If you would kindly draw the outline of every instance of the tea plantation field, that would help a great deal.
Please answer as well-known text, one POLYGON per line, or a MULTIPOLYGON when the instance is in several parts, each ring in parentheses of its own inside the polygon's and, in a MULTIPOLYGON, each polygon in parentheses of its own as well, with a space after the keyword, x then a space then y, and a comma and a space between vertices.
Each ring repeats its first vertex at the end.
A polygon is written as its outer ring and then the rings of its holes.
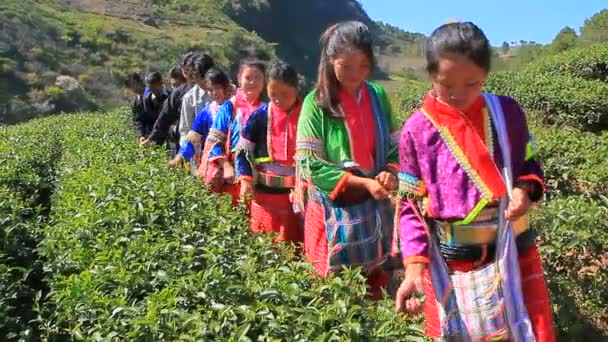
POLYGON ((230 207, 229 200, 208 194, 204 188, 183 173, 166 170, 164 151, 139 147, 130 127, 128 110, 103 115, 95 113, 57 116, 33 121, 18 126, 0 127, 0 336, 2 340, 197 340, 311 340, 326 341, 356 339, 371 340, 420 339, 420 324, 394 314, 392 301, 388 300, 377 305, 367 300, 364 279, 358 272, 347 272, 340 278, 314 279, 308 266, 294 258, 293 251, 286 247, 273 245, 270 238, 249 233, 245 214, 230 207))

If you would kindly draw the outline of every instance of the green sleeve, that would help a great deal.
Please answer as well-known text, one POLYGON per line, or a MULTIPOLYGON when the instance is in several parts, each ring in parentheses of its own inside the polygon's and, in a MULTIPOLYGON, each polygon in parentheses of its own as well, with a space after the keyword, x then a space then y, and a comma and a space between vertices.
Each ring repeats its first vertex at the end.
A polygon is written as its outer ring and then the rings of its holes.
POLYGON ((297 134, 297 144, 296 151, 298 172, 300 172, 304 179, 332 197, 335 197, 340 189, 341 181, 346 178, 347 172, 327 160, 327 153, 325 148, 324 123, 323 119, 324 115, 323 111, 316 105, 315 100, 314 91, 305 98, 298 123, 297 134))

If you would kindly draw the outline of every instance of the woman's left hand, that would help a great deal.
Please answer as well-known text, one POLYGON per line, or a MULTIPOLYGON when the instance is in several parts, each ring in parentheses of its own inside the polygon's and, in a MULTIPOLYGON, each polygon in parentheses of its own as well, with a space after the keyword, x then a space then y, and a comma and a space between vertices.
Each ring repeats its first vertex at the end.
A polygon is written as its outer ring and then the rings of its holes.
POLYGON ((397 190, 398 186, 398 182, 397 179, 394 174, 390 173, 391 172, 382 171, 374 178, 389 192, 397 190))
POLYGON ((513 197, 505 213, 506 219, 510 221, 514 221, 527 213, 530 208, 532 204, 528 194, 524 189, 516 188, 513 191, 513 197))

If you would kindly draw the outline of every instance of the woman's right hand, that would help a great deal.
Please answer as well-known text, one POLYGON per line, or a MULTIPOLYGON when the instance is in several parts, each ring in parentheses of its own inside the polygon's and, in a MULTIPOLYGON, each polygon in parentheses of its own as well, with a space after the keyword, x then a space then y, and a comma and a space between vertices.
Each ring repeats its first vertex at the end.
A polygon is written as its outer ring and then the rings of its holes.
POLYGON ((405 311, 411 314, 415 314, 421 312, 423 307, 424 299, 419 296, 424 296, 425 292, 424 285, 424 271, 427 267, 427 263, 413 263, 406 266, 405 277, 397 291, 395 307, 397 312, 405 311))
POLYGON ((381 184, 388 191, 396 191, 398 188, 398 181, 396 177, 392 173, 384 171, 381 171, 375 178, 375 180, 381 184))
POLYGON ((184 159, 179 155, 174 158, 174 159, 167 163, 169 168, 174 168, 178 166, 183 165, 184 159))
POLYGON ((390 194, 384 187, 384 186, 374 179, 367 179, 366 182, 366 188, 373 198, 377 200, 381 200, 388 199, 390 195, 390 194))

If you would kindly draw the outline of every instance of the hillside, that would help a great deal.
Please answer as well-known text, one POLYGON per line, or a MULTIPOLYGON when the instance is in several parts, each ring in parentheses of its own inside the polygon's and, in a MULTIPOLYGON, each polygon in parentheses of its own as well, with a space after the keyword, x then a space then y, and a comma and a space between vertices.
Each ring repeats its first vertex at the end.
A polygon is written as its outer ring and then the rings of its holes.
POLYGON ((235 21, 250 31, 254 31, 267 41, 277 44, 277 54, 290 61, 306 74, 310 76, 315 76, 320 53, 319 46, 319 38, 322 32, 330 25, 336 22, 347 20, 358 20, 366 24, 371 30, 375 38, 376 50, 380 69, 377 78, 387 78, 389 73, 399 73, 404 71, 407 63, 403 62, 404 58, 411 57, 421 57, 421 43, 427 38, 421 34, 409 33, 390 25, 375 21, 366 14, 359 1, 353 0, 299 0, 293 1, 271 0, 263 1, 227 1, 225 12, 235 21))
MULTIPOLYGON (((160 8, 150 2, 151 6, 134 12, 123 2, 107 1, 108 4, 120 3, 122 7, 103 7, 98 1, 46 0, 11 0, 0 3, 0 85, 0 123, 24 121, 32 117, 77 109, 88 109, 83 103, 108 108, 124 104, 127 96, 121 86, 121 80, 128 72, 157 70, 166 71, 175 64, 179 55, 185 51, 192 49, 209 51, 220 63, 228 65, 246 55, 255 54, 265 58, 274 56, 273 48, 256 35, 248 32, 222 13, 210 0, 207 5, 195 5, 189 14, 182 14, 183 10, 178 4, 160 8), (75 97, 58 86, 56 80, 59 75, 70 76, 81 85, 80 97, 75 97), (71 101, 76 108, 64 104, 71 101)), ((145 3, 138 0, 131 0, 132 6, 136 8, 135 3, 145 3)))
POLYGON ((125 103, 127 96, 121 86, 121 79, 127 72, 159 70, 165 71, 175 64, 177 55, 191 49, 208 51, 222 64, 231 67, 243 56, 253 54, 265 59, 278 55, 296 66, 309 80, 314 79, 319 52, 318 39, 321 31, 331 23, 351 19, 361 20, 370 26, 376 37, 379 71, 375 77, 388 79, 390 74, 403 74, 405 65, 419 65, 419 43, 425 36, 407 33, 389 25, 374 22, 355 0, 327 1, 323 0, 286 2, 282 1, 206 0, 196 2, 181 0, 7 0, 0 5, 0 123, 20 122, 36 116, 79 109, 111 108, 125 103), (79 86, 76 93, 63 87, 55 81, 59 75, 70 76, 79 86), (407 57, 418 58, 417 64, 407 57))

